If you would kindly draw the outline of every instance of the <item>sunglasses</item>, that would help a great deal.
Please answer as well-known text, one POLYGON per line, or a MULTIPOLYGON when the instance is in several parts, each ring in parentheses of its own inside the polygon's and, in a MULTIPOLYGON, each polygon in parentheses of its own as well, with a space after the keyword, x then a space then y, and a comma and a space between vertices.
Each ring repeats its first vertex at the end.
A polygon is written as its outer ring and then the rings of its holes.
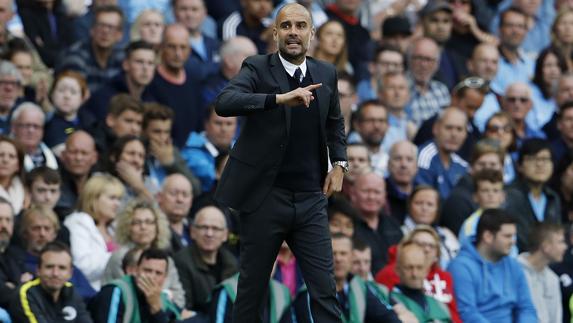
POLYGON ((530 101, 530 99, 526 97, 507 97, 504 99, 511 103, 514 103, 518 102, 522 103, 526 103, 530 101))
POLYGON ((460 82, 453 88, 452 93, 456 93, 463 89, 467 88, 472 89, 476 89, 480 90, 484 92, 488 92, 489 90, 489 85, 487 81, 482 78, 478 77, 469 77, 460 82))

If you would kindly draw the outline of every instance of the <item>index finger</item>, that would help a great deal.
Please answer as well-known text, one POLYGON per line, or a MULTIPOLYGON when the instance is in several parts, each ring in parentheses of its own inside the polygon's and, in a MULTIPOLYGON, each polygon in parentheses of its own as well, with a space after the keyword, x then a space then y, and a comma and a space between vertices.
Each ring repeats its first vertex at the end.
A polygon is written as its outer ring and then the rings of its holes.
POLYGON ((311 91, 318 88, 322 86, 322 83, 318 83, 316 84, 312 84, 304 88, 306 90, 311 91))

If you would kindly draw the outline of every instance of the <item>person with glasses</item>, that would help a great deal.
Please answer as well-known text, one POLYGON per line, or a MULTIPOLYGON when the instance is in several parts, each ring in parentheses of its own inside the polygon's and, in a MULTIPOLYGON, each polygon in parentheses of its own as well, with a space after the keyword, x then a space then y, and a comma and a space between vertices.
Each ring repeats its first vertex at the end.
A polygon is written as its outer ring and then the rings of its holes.
MULTIPOLYGON (((115 232, 115 239, 119 246, 111 255, 103 273, 102 280, 102 284, 106 284, 114 280, 122 277, 125 273, 122 268, 122 262, 126 254, 133 248, 144 250, 151 248, 161 249, 165 250, 169 248, 170 240, 170 232, 168 223, 166 218, 159 208, 144 200, 140 199, 134 199, 125 207, 117 217, 115 232)), ((185 304, 185 296, 174 261, 169 256, 168 260, 169 264, 168 269, 167 278, 164 284, 164 289, 168 292, 170 300, 181 307, 185 304)))
POLYGON ((93 93, 103 85, 120 73, 124 54, 123 50, 117 47, 123 36, 124 13, 118 6, 110 5, 103 5, 96 8, 94 14, 94 21, 90 31, 91 36, 72 45, 62 52, 55 62, 55 73, 65 70, 75 70, 80 72, 86 76, 90 92, 93 93))
POLYGON ((499 37, 500 41, 499 48, 501 56, 498 67, 498 73, 491 83, 492 89, 497 93, 504 93, 509 85, 518 82, 528 82, 532 77, 534 73, 534 60, 523 53, 521 48, 527 33, 527 27, 528 15, 520 9, 515 7, 511 7, 500 14, 499 31, 499 37))
POLYGON ((449 90, 442 82, 432 80, 439 68, 440 50, 435 41, 429 38, 422 37, 414 41, 408 52, 408 76, 410 91, 410 101, 407 106, 406 111, 409 117, 414 124, 419 127, 425 121, 433 116, 445 107, 450 105, 451 100, 449 90))
MULTIPOLYGON (((483 79, 478 77, 468 77, 456 85, 452 91, 452 101, 451 105, 461 109, 466 115, 468 119, 467 132, 467 136, 457 153, 461 157, 466 160, 470 158, 473 147, 482 135, 473 121, 474 115, 484 102, 485 96, 489 91, 488 83, 483 79)), ((436 115, 422 123, 414 139, 414 143, 420 146, 434 138, 433 128, 438 116, 436 115)))
POLYGON ((387 73, 403 73, 405 68, 405 58, 398 47, 387 45, 381 45, 375 52, 369 65, 370 77, 359 81, 357 84, 357 92, 359 101, 363 101, 377 98, 377 90, 382 88, 383 79, 387 73))
POLYGON ((58 162, 55 155, 52 151, 42 140, 44 133, 45 115, 41 108, 35 104, 30 102, 25 102, 16 107, 12 114, 11 123, 11 136, 21 145, 25 152, 24 167, 25 171, 30 171, 36 167, 42 166, 46 166, 54 169, 58 169, 58 162))
POLYGON ((8 61, 2 60, 0 63, 0 134, 8 134, 10 131, 10 122, 11 114, 17 104, 23 99, 22 96, 23 77, 16 65, 8 61))
POLYGON ((531 88, 527 83, 517 82, 508 86, 502 101, 502 110, 509 114, 515 126, 517 147, 519 148, 524 140, 530 138, 546 138, 545 134, 540 130, 535 129, 530 126, 526 120, 527 114, 531 111, 533 103, 532 101, 531 88))
POLYGON ((219 208, 214 206, 206 206, 197 212, 190 229, 190 233, 193 243, 175 254, 174 258, 185 293, 186 298, 185 309, 207 313, 209 309, 209 298, 217 284, 237 273, 238 265, 235 256, 222 245, 228 239, 228 230, 225 216, 219 208))
POLYGON ((504 156, 503 159, 503 173, 504 181, 507 185, 512 182, 516 176, 517 146, 517 136, 514 123, 509 114, 503 111, 499 111, 490 117, 485 126, 484 138, 488 138, 497 141, 503 151, 504 156))
POLYGON ((519 150, 518 167, 520 177, 508 188, 506 201, 507 205, 506 209, 517 215, 517 246, 520 251, 528 250, 528 236, 532 227, 537 223, 542 222, 560 223, 562 221, 561 206, 561 202, 557 193, 549 187, 549 182, 554 170, 554 165, 552 159, 551 148, 549 142, 543 139, 534 138, 525 141, 519 150))

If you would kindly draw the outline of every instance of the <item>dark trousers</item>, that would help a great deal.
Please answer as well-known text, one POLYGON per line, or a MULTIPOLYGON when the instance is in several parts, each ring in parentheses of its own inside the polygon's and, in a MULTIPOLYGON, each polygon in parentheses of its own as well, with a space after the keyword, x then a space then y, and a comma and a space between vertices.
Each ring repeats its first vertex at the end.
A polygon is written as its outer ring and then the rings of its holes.
POLYGON ((332 248, 326 211, 327 199, 321 192, 309 192, 297 193, 274 187, 257 211, 241 214, 241 230, 240 237, 241 245, 240 272, 237 296, 233 311, 233 322, 238 323, 261 322, 261 308, 273 266, 282 242, 286 241, 295 256, 302 273, 310 295, 309 309, 316 323, 341 322, 341 313, 336 296, 336 289, 333 272, 332 248))

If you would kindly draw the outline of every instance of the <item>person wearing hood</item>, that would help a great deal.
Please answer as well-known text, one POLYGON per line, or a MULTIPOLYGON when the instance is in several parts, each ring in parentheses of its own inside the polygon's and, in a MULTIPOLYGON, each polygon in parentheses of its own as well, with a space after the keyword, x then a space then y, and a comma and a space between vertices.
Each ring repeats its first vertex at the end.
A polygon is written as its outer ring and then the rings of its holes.
POLYGON ((450 264, 448 268, 455 282, 454 289, 458 310, 462 320, 467 323, 480 322, 509 322, 530 323, 537 322, 536 310, 533 304, 525 275, 517 260, 508 256, 515 242, 516 228, 516 220, 506 211, 499 209, 488 209, 483 212, 478 224, 475 244, 469 241, 462 245, 460 253, 450 264))
MULTIPOLYGON (((458 323, 462 322, 459 315, 453 290, 453 281, 451 275, 440 267, 439 261, 441 252, 439 247, 440 243, 440 238, 437 232, 430 225, 418 225, 408 233, 400 243, 407 243, 411 242, 422 247, 429 266, 429 270, 423 282, 424 294, 433 297, 448 307, 452 322, 458 323)), ((395 286, 401 283, 401 279, 396 270, 398 245, 394 245, 389 248, 389 263, 375 275, 375 281, 380 284, 384 285, 388 290, 392 290, 395 286)))
POLYGON ((564 228, 560 224, 548 223, 539 223, 534 227, 530 233, 529 240, 530 247, 529 252, 521 253, 518 259, 522 266, 531 292, 533 302, 535 306, 539 323, 562 322, 563 310, 561 302, 562 297, 560 287, 560 280, 556 273, 549 268, 549 263, 557 263, 562 261, 567 247, 565 240, 564 228))

